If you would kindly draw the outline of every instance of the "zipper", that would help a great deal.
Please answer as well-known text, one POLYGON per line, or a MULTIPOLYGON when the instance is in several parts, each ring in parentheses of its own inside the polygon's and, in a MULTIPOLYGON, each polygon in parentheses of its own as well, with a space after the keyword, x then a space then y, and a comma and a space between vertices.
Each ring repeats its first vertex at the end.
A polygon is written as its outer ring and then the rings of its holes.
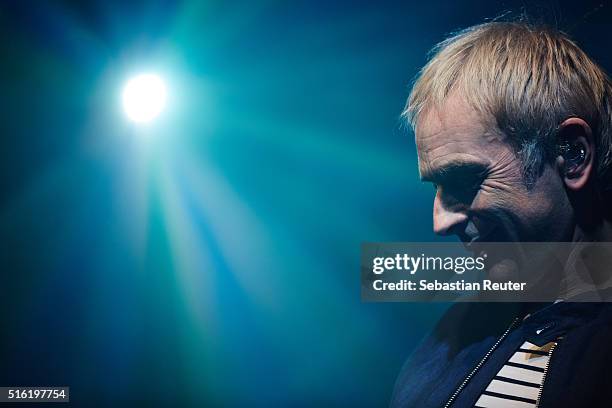
POLYGON ((549 358, 545 366, 542 380, 542 384, 539 389, 537 398, 536 407, 534 408, 539 408, 540 406, 543 390, 546 380, 553 353, 559 342, 555 342, 551 347, 549 354, 549 358))
MULTIPOLYGON (((444 408, 449 408, 454 401, 467 384, 476 373, 488 359, 493 352, 507 336, 510 332, 515 326, 520 319, 516 317, 506 330, 498 339, 483 357, 454 392, 444 406, 444 408)), ((552 349, 551 352, 552 355, 552 349)))

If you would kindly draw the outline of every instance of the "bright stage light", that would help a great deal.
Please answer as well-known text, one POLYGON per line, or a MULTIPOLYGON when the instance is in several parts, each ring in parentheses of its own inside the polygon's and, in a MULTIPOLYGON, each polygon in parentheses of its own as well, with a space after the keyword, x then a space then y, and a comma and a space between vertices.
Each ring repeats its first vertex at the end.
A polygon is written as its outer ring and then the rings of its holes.
POLYGON ((122 97, 123 107, 128 118, 133 121, 139 123, 144 123, 149 122, 159 115, 165 107, 166 101, 166 87, 163 81, 158 75, 152 74, 141 74, 130 79, 125 86, 123 92, 122 97))

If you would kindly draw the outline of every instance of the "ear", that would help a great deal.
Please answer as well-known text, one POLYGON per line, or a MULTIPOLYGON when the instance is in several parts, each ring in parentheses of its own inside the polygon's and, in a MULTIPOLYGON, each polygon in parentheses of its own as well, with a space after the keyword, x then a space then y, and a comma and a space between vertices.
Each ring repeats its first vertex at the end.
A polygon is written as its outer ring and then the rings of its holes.
POLYGON ((594 155, 595 151, 592 133, 590 126, 583 119, 576 117, 566 119, 560 126, 557 137, 558 154, 557 163, 565 184, 568 189, 575 191, 579 191, 586 185, 590 178, 594 167, 594 155))

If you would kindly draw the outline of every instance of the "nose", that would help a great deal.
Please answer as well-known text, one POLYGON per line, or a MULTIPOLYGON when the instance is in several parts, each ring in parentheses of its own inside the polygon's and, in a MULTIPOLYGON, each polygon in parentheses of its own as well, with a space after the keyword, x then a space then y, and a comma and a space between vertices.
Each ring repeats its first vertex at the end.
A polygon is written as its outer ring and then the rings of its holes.
POLYGON ((433 229, 435 234, 442 235, 460 234, 464 231, 469 219, 468 215, 458 206, 449 205, 445 203, 441 195, 441 191, 438 190, 435 196, 433 208, 433 229))

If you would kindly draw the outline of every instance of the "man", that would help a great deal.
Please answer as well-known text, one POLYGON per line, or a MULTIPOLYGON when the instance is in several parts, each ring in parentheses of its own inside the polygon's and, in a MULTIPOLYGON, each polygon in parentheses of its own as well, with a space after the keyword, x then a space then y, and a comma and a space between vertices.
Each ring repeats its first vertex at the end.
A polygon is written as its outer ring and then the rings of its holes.
MULTIPOLYGON (((612 183, 612 85, 605 72, 562 32, 521 22, 492 22, 468 28, 438 45, 430 61, 418 75, 403 115, 415 130, 421 178, 437 187, 433 207, 433 229, 440 235, 454 234, 467 244, 481 242, 612 242, 608 194, 612 183)), ((397 381, 391 406, 408 407, 612 407, 612 309, 607 302, 577 303, 590 293, 570 272, 555 304, 456 304, 446 313, 432 333, 408 360, 397 381)), ((595 289, 609 287, 611 272, 597 278, 595 289)), ((598 292, 598 299, 607 298, 606 291, 598 292)))

